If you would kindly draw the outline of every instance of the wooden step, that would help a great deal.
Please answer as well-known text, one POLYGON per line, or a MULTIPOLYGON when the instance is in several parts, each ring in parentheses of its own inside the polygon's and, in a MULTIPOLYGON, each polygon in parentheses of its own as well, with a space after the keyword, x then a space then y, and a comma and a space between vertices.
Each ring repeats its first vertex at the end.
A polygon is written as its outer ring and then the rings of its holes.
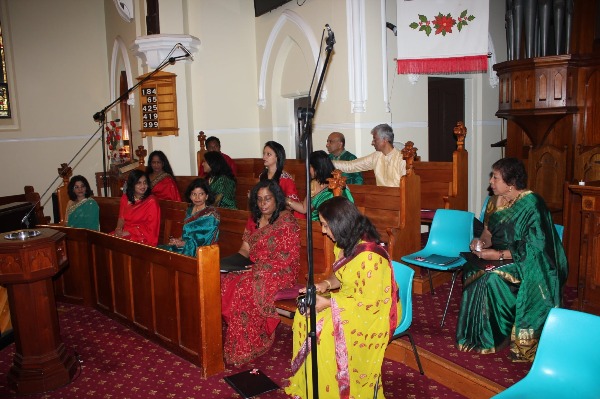
MULTIPOLYGON (((471 399, 483 399, 490 398, 506 388, 486 378, 449 361, 422 348, 417 346, 419 357, 426 377, 436 381, 443 385, 464 396, 471 399)), ((388 345, 385 356, 387 359, 402 363, 410 367, 418 372, 418 368, 412 348, 408 340, 398 339, 388 345)))

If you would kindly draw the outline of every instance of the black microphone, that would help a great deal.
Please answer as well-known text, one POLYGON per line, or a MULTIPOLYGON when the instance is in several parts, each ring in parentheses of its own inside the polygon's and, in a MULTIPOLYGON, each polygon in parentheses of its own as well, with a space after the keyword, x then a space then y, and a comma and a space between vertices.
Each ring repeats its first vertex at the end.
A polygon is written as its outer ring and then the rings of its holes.
POLYGON ((330 24, 325 24, 325 28, 327 29, 328 36, 326 40, 326 44, 329 46, 333 46, 336 42, 335 40, 334 33, 331 29, 329 25, 330 24))
POLYGON ((192 55, 190 51, 184 46, 180 43, 178 43, 177 42, 176 47, 179 47, 186 55, 186 57, 189 57, 192 61, 194 60, 192 55))
POLYGON ((394 34, 396 37, 397 35, 397 26, 389 22, 386 22, 386 27, 391 30, 394 34))

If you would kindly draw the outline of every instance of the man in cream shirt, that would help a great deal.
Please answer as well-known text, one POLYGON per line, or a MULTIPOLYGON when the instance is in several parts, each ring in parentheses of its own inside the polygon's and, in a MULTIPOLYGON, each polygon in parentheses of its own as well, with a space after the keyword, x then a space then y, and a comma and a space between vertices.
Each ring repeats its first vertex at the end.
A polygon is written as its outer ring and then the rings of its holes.
POLYGON ((369 170, 373 170, 376 178, 376 184, 379 186, 400 187, 400 177, 406 174, 406 163, 403 158, 401 152, 393 146, 394 134, 392 128, 387 124, 381 124, 374 127, 371 132, 373 137, 372 144, 376 151, 370 155, 350 161, 333 161, 334 167, 346 173, 359 172, 369 170))

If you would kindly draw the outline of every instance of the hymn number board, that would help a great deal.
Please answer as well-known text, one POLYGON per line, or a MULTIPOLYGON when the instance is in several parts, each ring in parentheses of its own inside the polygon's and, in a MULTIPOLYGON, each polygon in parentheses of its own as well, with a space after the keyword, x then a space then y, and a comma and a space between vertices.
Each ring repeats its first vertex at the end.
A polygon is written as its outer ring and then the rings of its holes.
MULTIPOLYGON (((140 118, 141 116, 140 130, 142 137, 151 136, 157 136, 178 135, 177 107, 176 94, 176 74, 160 71, 140 86, 140 118)), ((144 79, 147 75, 141 75, 138 80, 144 79)))

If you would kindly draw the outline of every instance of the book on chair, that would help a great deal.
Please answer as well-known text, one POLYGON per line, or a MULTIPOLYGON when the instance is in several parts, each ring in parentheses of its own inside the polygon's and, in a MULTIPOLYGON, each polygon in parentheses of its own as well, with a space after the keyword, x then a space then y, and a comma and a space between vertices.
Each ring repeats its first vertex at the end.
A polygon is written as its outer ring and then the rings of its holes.
POLYGON ((475 265, 479 268, 486 271, 490 271, 503 266, 509 265, 514 263, 513 259, 495 260, 487 260, 479 258, 478 256, 471 252, 461 252, 460 255, 468 262, 475 265))
POLYGON ((419 257, 415 257, 415 260, 443 266, 448 265, 460 259, 460 257, 458 256, 445 256, 436 254, 432 254, 428 256, 423 258, 419 257))
POLYGON ((247 258, 239 253, 234 254, 226 257, 221 258, 220 263, 220 271, 225 273, 230 272, 250 271, 253 263, 249 258, 247 258))

